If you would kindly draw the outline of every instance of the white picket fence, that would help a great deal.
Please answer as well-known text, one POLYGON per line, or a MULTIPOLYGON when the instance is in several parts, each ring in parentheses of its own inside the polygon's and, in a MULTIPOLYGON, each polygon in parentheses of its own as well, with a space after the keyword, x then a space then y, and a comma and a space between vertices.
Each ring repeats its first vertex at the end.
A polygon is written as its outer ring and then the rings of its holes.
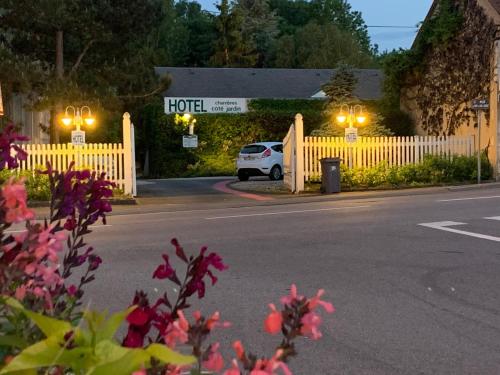
POLYGON ((356 143, 346 143, 344 137, 303 137, 303 120, 301 115, 297 114, 284 141, 284 182, 290 191, 297 193, 304 190, 304 182, 321 180, 321 170, 320 159, 330 157, 340 157, 343 163, 350 168, 359 167, 370 167, 375 166, 383 162, 391 166, 398 166, 421 163, 426 155, 433 155, 447 157, 452 157, 457 155, 472 156, 476 153, 475 140, 473 136, 462 137, 458 136, 439 137, 431 136, 396 137, 359 137, 356 143))
POLYGON ((352 144, 347 143, 343 137, 306 137, 304 141, 304 156, 305 162, 304 177, 306 181, 321 179, 321 172, 320 159, 328 157, 340 157, 348 167, 371 167, 384 162, 391 166, 397 166, 420 163, 426 155, 433 155, 447 157, 458 155, 472 156, 475 151, 474 137, 468 137, 450 136, 446 137, 424 136, 415 136, 411 137, 360 137, 356 143, 352 144))
POLYGON ((47 162, 50 162, 53 169, 60 171, 65 171, 73 161, 77 169, 89 169, 98 173, 106 173, 106 178, 114 183, 127 194, 134 196, 136 195, 134 144, 134 130, 133 125, 130 121, 130 115, 126 112, 123 117, 123 143, 105 144, 86 144, 82 146, 75 146, 71 144, 22 144, 20 145, 28 154, 27 160, 20 162, 19 169, 34 171, 45 168, 47 162))

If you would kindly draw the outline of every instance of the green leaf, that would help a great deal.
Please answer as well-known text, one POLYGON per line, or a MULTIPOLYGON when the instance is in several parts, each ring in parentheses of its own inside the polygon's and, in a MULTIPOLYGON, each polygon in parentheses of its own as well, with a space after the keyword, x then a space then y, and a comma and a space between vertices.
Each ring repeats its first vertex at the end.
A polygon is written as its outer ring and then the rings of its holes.
POLYGON ((124 351, 117 351, 110 357, 116 357, 115 361, 102 363, 98 364, 87 372, 86 375, 107 375, 111 374, 116 375, 129 375, 133 372, 140 369, 141 367, 148 368, 150 367, 150 361, 151 357, 144 349, 130 349, 122 348, 124 351), (125 354, 123 356, 117 357, 118 352, 125 354))
POLYGON ((133 306, 128 309, 124 311, 115 314, 111 316, 108 320, 103 323, 99 329, 96 334, 96 339, 97 343, 104 340, 111 340, 114 336, 116 332, 121 324, 125 319, 137 306, 133 306))
POLYGON ((165 363, 177 365, 186 365, 193 364, 196 360, 195 356, 188 355, 184 355, 174 351, 164 345, 158 344, 151 344, 146 350, 151 356, 165 363))
POLYGON ((23 338, 15 335, 0 335, 0 346, 9 347, 24 348, 29 345, 28 344, 23 338))
POLYGON ((75 370, 89 367, 89 359, 91 359, 92 352, 91 348, 84 348, 66 349, 61 346, 60 340, 57 337, 53 336, 29 347, 24 350, 11 361, 7 366, 0 371, 0 375, 7 374, 16 374, 20 371, 24 371, 32 369, 38 369, 58 365, 63 365, 71 368, 75 370))
POLYGON ((55 360, 61 353, 61 348, 59 345, 59 341, 54 337, 41 341, 25 349, 18 355, 5 367, 0 371, 0 375, 13 373, 25 370, 36 369, 53 365, 55 360))
POLYGON ((43 315, 26 309, 16 300, 8 297, 5 303, 13 308, 21 311, 37 325, 44 334, 48 337, 55 335, 63 335, 72 330, 73 328, 70 323, 49 317, 43 315))

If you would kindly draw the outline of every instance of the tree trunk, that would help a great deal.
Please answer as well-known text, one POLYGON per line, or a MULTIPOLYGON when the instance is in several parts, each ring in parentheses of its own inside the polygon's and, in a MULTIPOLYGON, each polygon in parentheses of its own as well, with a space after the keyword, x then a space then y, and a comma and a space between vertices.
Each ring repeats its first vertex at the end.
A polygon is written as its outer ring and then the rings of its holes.
MULTIPOLYGON (((55 66, 56 80, 61 82, 64 78, 64 46, 63 31, 56 31, 56 64, 55 66)), ((62 103, 56 102, 54 110, 51 113, 50 141, 52 143, 59 143, 58 115, 62 112, 62 103)))

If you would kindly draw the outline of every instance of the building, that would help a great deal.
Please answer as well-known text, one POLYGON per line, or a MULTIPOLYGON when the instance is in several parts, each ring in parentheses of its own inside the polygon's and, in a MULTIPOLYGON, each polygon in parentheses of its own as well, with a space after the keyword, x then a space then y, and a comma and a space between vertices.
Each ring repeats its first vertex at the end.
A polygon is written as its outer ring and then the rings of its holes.
MULTIPOLYGON (((254 99, 320 99, 326 97, 320 87, 330 80, 336 70, 330 69, 265 69, 243 68, 195 68, 159 67, 154 70, 159 76, 170 75, 172 82, 168 90, 164 93, 166 113, 242 113, 248 110, 248 101, 254 99)), ((358 80, 354 94, 361 99, 366 100, 380 99, 382 95, 382 87, 383 75, 380 70, 364 69, 355 69, 354 73, 358 80)))
MULTIPOLYGON (((417 133, 421 135, 474 135, 478 141, 479 118, 481 120, 480 147, 488 156, 494 167, 495 176, 500 176, 500 164, 499 160, 500 150, 500 118, 498 109, 500 77, 500 0, 454 0, 447 2, 435 0, 417 36, 412 48, 421 54, 421 60, 416 68, 406 74, 401 93, 401 108, 415 120, 417 133), (447 22, 454 18, 450 14, 460 15, 452 23, 457 21, 456 29, 451 36, 437 34, 439 43, 427 43, 422 51, 422 41, 429 33, 422 30, 432 28, 434 24, 439 24, 439 17, 447 17, 447 22), (478 112, 473 108, 473 101, 483 99, 489 102, 489 110, 478 112), (445 8, 445 3, 452 4, 452 8, 445 8)), ((430 33, 436 37, 436 30, 430 33)))
MULTIPOLYGON (((49 136, 48 131, 50 123, 50 112, 46 111, 40 112, 30 109, 30 102, 25 95, 16 94, 11 96, 8 100, 3 99, 3 116, 14 124, 18 130, 20 134, 27 136, 31 140, 28 142, 38 144, 49 143, 49 136)), ((0 105, 2 101, 0 92, 0 105)))

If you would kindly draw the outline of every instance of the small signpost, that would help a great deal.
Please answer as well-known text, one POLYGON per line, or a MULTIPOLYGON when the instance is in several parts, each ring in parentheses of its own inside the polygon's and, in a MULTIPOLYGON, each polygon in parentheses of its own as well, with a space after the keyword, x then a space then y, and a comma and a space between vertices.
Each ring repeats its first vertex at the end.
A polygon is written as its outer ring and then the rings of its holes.
POLYGON ((472 109, 476 111, 478 122, 478 135, 477 140, 478 138, 477 157, 477 183, 481 185, 481 123, 482 111, 486 111, 489 110, 489 103, 488 99, 476 99, 472 101, 472 109))
POLYGON ((358 128, 352 127, 347 127, 349 128, 345 128, 345 139, 346 143, 348 143, 352 144, 357 142, 358 138, 358 128))
POLYGON ((186 148, 197 148, 198 146, 198 136, 196 135, 184 135, 183 138, 183 147, 186 148))
POLYGON ((81 146, 85 145, 85 131, 75 130, 71 132, 71 143, 75 146, 81 146))

